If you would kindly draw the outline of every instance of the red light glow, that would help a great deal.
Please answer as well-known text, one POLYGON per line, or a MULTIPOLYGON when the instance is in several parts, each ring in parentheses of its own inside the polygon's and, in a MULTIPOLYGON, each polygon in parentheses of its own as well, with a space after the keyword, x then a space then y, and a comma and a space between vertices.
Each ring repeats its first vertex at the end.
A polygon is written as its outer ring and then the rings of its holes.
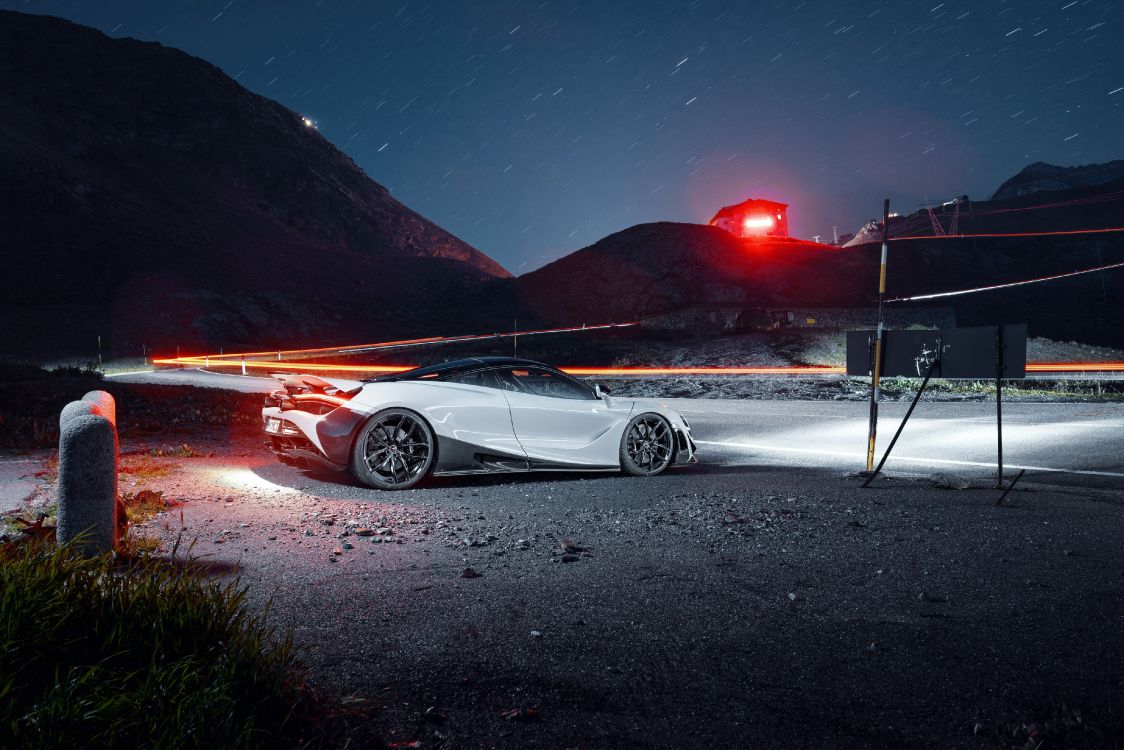
POLYGON ((760 229, 768 229, 773 227, 775 223, 775 219, 770 216, 759 216, 747 217, 743 220, 743 225, 747 230, 760 229))

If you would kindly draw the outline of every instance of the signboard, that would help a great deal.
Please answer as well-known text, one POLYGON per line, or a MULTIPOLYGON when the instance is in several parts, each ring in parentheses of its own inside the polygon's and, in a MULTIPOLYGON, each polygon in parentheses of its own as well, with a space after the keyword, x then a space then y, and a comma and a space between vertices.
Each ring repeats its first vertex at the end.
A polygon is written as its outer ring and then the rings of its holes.
MULTIPOLYGON (((885 330, 882 377, 924 377, 935 360, 940 360, 932 373, 933 377, 951 379, 1016 379, 1025 377, 1026 364, 1027 328, 1026 324, 972 327, 941 330, 885 330), (997 349, 1002 346, 1002 358, 997 358, 997 349)), ((847 376, 870 376, 872 371, 874 331, 851 331, 847 333, 846 350, 847 376)))

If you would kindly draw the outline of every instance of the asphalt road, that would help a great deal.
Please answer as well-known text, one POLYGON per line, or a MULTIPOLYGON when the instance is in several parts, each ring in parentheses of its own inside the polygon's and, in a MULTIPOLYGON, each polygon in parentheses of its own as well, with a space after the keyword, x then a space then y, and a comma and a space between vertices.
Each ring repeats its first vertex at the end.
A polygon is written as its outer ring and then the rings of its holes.
MULTIPOLYGON (((1035 468, 998 508, 992 473, 993 403, 923 404, 907 429, 891 474, 866 491, 851 474, 863 464, 864 403, 683 400, 674 403, 692 421, 702 462, 655 477, 555 474, 433 479, 407 492, 378 492, 338 474, 305 473, 275 462, 256 438, 233 441, 225 430, 182 436, 194 455, 153 458, 150 444, 121 436, 125 459, 146 465, 130 473, 122 491, 157 490, 178 505, 132 533, 158 537, 164 545, 240 575, 251 606, 296 636, 314 685, 359 699, 369 713, 352 747, 376 746, 380 737, 405 748, 1010 747, 1023 726, 1060 719, 1079 706, 1085 725, 1124 739, 1124 555, 1124 499, 1119 452, 1124 406, 1113 404, 1016 404, 1007 409, 1009 461, 1035 468), (966 491, 939 490, 927 478, 933 471, 951 471, 974 482, 966 491)), ((885 404, 881 445, 887 445, 902 404, 885 404)), ((206 379, 250 389, 256 383, 230 375, 206 379)), ((158 373, 161 382, 181 382, 199 375, 158 373)), ((1075 746, 1063 736, 1048 746, 1075 746)))
MULTIPOLYGON (((667 401, 687 417, 700 444, 700 455, 709 463, 731 466, 745 465, 827 469, 853 472, 864 468, 869 405, 857 402, 805 401, 719 401, 686 399, 667 401)), ((1004 474, 1008 478, 1025 468, 1024 481, 1086 487, 1124 488, 1124 403, 1020 403, 1003 405, 1004 474)), ((994 402, 922 402, 911 417, 884 468, 891 475, 929 475, 943 471, 980 483, 995 482, 998 435, 994 402)), ((906 412, 907 403, 881 404, 877 456, 883 454, 906 412)))
MULTIPOLYGON (((689 399, 661 399, 687 416, 700 447, 700 459, 713 466, 762 466, 854 472, 864 468, 869 406, 855 401, 784 401, 689 399)), ((1004 473, 1007 478, 1026 468, 1023 481, 1078 486, 1124 489, 1124 403, 1028 403, 1004 404, 1004 473)), ((912 476, 946 472, 980 484, 994 483, 997 457, 995 402, 950 402, 921 403, 905 429, 884 469, 888 475, 912 476)), ((193 370, 164 370, 115 376, 115 380, 225 388, 248 392, 267 392, 277 387, 273 379, 193 370)), ((878 456, 883 454, 907 409, 907 403, 891 402, 880 405, 878 456)))

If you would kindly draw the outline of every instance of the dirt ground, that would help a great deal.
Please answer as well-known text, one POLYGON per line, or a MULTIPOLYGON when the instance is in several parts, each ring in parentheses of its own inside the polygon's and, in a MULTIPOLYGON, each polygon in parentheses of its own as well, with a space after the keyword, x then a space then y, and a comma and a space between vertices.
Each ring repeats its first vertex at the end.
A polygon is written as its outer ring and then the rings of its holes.
POLYGON ((597 748, 734 747, 1020 747, 1034 731, 1059 747, 1119 741, 1124 717, 1124 590, 1119 540, 1124 534, 1120 492, 1027 486, 997 508, 993 489, 943 490, 923 480, 881 480, 873 491, 840 474, 701 464, 652 479, 570 475, 434 480, 413 491, 380 494, 340 477, 308 474, 274 463, 252 436, 229 437, 200 429, 185 444, 123 438, 123 492, 159 491, 170 506, 131 533, 158 541, 164 555, 179 541, 179 553, 214 563, 221 576, 238 575, 273 624, 294 630, 314 683, 348 698, 371 716, 354 741, 360 748, 385 737, 397 747, 597 748))

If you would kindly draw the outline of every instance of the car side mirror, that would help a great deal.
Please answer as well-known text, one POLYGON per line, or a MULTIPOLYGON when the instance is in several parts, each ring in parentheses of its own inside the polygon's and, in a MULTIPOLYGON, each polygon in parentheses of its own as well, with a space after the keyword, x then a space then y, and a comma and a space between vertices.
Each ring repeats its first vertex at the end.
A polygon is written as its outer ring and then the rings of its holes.
POLYGON ((601 399, 611 395, 611 390, 609 387, 598 384, 594 384, 594 393, 597 398, 601 399))

